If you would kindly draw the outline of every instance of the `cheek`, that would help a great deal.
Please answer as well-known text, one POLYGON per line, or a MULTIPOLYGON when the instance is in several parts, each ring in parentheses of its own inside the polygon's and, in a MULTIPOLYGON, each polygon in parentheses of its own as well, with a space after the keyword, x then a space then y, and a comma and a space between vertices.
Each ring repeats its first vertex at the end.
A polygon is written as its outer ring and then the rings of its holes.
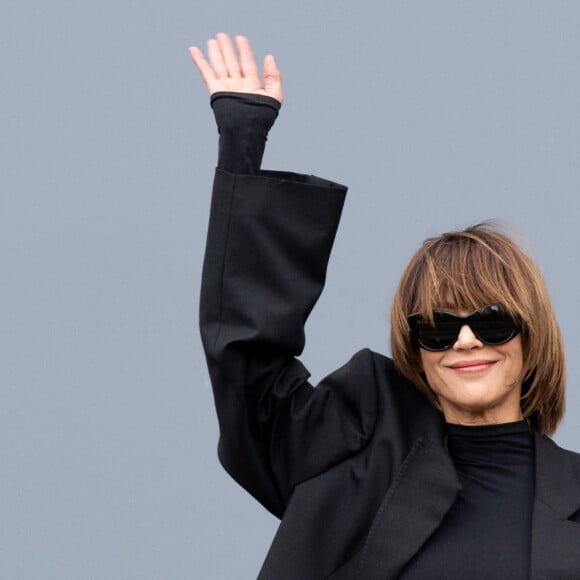
POLYGON ((524 368, 524 363, 523 350, 520 336, 518 336, 505 346, 504 352, 508 361, 510 362, 510 375, 513 375, 513 379, 516 380, 522 376, 524 368))
POLYGON ((433 387, 436 381, 437 371, 436 371, 439 360, 442 356, 438 353, 434 353, 429 351, 420 350, 420 371, 426 375, 427 380, 431 387, 433 387))
POLYGON ((523 358, 520 356, 515 358, 512 364, 511 375, 513 376, 509 377, 515 382, 521 380, 522 376, 523 376, 524 372, 523 358))

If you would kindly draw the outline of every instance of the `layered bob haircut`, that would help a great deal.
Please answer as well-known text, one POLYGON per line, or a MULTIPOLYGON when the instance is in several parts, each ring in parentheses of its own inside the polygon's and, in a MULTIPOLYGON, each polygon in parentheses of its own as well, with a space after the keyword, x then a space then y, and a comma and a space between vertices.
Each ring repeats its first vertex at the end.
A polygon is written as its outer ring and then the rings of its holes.
POLYGON ((563 417, 565 402, 565 354, 561 335, 543 277, 534 262, 494 223, 485 222, 460 231, 451 232, 426 240, 411 259, 398 284, 391 311, 391 351, 397 369, 408 379, 439 409, 438 403, 422 372, 419 347, 412 342, 407 316, 417 312, 431 322, 433 310, 440 309, 470 312, 490 304, 497 304, 520 321, 524 362, 521 407, 524 418, 529 419, 542 434, 552 434, 563 417))

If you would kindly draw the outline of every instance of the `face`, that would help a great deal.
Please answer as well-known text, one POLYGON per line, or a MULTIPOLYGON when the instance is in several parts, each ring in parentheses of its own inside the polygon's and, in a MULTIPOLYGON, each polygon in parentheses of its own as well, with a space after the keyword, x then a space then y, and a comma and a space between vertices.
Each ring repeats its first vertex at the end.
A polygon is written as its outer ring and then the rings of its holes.
POLYGON ((456 341, 450 349, 440 352, 432 352, 420 348, 421 363, 429 385, 436 395, 447 422, 463 424, 490 424, 511 422, 522 419, 520 404, 521 390, 521 378, 523 370, 523 352, 521 338, 519 334, 507 343, 495 346, 485 344, 476 337, 468 325, 463 325, 456 341))

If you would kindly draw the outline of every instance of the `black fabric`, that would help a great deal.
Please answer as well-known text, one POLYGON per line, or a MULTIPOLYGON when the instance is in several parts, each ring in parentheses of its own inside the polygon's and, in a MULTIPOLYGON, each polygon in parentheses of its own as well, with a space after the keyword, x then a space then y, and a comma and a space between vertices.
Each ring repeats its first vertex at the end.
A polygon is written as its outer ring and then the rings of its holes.
MULTIPOLYGON (((445 520, 462 486, 446 444, 446 428, 441 414, 408 382, 397 373, 391 360, 369 350, 359 351, 351 360, 314 387, 308 382, 309 373, 297 358, 304 346, 304 324, 321 291, 346 191, 345 187, 310 176, 261 171, 257 176, 237 175, 217 170, 203 273, 200 326, 214 392, 220 427, 219 458, 228 472, 282 521, 259 576, 260 580, 395 580, 445 520)), ((580 579, 580 457, 534 432, 536 466, 530 563, 530 579, 580 579)))
POLYGON ((224 91, 213 94, 210 100, 220 135, 218 153, 218 168, 232 173, 253 175, 258 173, 260 168, 268 133, 275 121, 281 106, 277 100, 268 96, 224 91))
POLYGON ((494 577, 509 580, 528 580, 531 543, 531 520, 534 490, 534 441, 526 421, 499 425, 472 427, 448 424, 448 447, 462 487, 454 504, 445 517, 437 531, 409 564, 401 576, 401 580, 422 580, 433 577, 449 580, 487 580, 494 577))

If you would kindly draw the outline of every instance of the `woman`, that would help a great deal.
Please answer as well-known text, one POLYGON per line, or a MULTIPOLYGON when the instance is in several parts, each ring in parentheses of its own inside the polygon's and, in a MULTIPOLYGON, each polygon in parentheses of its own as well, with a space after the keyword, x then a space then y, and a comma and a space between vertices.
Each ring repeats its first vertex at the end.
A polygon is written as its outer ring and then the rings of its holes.
POLYGON ((282 102, 281 77, 272 56, 265 57, 262 84, 248 39, 236 37, 237 53, 227 34, 208 41, 208 62, 197 47, 190 52, 210 92, 220 134, 219 161, 215 180, 202 287, 201 327, 220 423, 219 459, 230 474, 282 521, 259 577, 274 580, 365 579, 551 579, 580 578, 580 455, 560 449, 548 438, 563 416, 565 351, 541 275, 530 259, 507 237, 484 224, 424 242, 402 276, 392 307, 391 338, 393 360, 365 349, 314 388, 308 382, 308 372, 296 358, 304 347, 303 325, 321 291, 346 189, 338 184, 311 176, 259 170, 266 137, 282 102))

